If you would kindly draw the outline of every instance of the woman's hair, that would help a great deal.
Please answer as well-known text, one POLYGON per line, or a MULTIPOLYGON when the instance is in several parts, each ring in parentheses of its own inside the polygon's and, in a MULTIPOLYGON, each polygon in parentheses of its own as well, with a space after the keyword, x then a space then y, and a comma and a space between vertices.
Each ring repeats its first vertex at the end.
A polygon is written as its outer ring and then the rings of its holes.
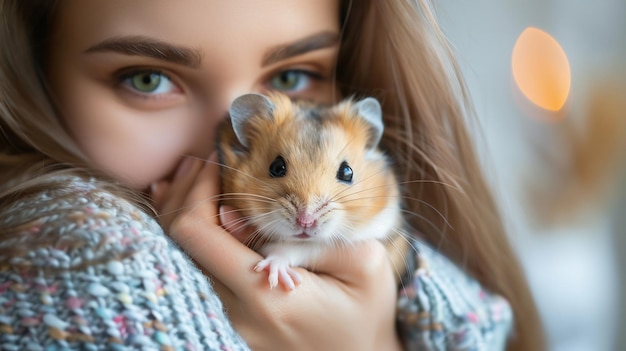
MULTIPOLYGON (((493 199, 483 177, 465 126, 466 119, 472 111, 463 82, 446 40, 437 24, 431 7, 426 0, 361 0, 357 2, 341 1, 342 40, 337 69, 337 80, 344 95, 371 95, 380 98, 384 109, 386 126, 382 146, 393 159, 396 172, 404 188, 404 203, 409 223, 425 239, 479 280, 486 288, 507 298, 515 313, 515 329, 509 350, 541 350, 545 348, 540 320, 520 266, 507 239, 493 199)), ((44 72, 48 45, 57 3, 52 0, 0 0, 0 125, 0 243, 8 238, 19 223, 10 223, 1 216, 12 202, 53 185, 58 172, 105 177, 89 167, 89 161, 72 139, 55 109, 54 99, 48 88, 44 72)), ((103 185, 145 207, 149 204, 138 195, 134 196, 109 178, 103 185)), ((17 254, 16 248, 0 247, 0 258, 17 254)))
POLYGON ((432 6, 428 0, 363 0, 355 1, 347 0, 342 3, 342 16, 345 24, 337 70, 338 81, 344 94, 372 95, 381 99, 385 115, 385 130, 382 146, 393 160, 397 175, 404 188, 403 195, 406 218, 418 234, 481 282, 486 288, 507 298, 514 311, 515 321, 513 338, 509 346, 510 350, 544 350, 545 346, 541 322, 523 272, 509 243, 498 211, 484 178, 465 124, 474 115, 463 80, 448 43, 436 21, 432 6))
MULTIPOLYGON (((47 47, 59 0, 0 0, 0 195, 0 263, 30 250, 36 245, 45 245, 58 240, 54 235, 40 236, 36 239, 30 237, 16 238, 21 224, 5 215, 15 202, 52 187, 64 188, 71 181, 69 177, 59 177, 60 174, 99 178, 103 180, 99 185, 104 189, 125 197, 149 212, 151 207, 142 194, 138 194, 95 169, 89 167, 89 161, 72 138, 55 108, 55 99, 49 90, 45 73, 46 55, 55 48, 47 47)), ((42 216, 54 215, 57 210, 49 208, 42 216)))
POLYGON ((9 188, 20 185, 13 176, 22 173, 23 168, 33 166, 33 158, 38 162, 75 163, 83 157, 79 149, 70 137, 57 117, 45 83, 43 62, 46 54, 46 46, 53 14, 56 7, 56 1, 0 1, 0 15, 2 26, 0 30, 0 39, 3 47, 0 53, 0 128, 2 135, 0 142, 0 155, 2 190, 1 195, 7 190, 6 182, 11 182, 9 188))

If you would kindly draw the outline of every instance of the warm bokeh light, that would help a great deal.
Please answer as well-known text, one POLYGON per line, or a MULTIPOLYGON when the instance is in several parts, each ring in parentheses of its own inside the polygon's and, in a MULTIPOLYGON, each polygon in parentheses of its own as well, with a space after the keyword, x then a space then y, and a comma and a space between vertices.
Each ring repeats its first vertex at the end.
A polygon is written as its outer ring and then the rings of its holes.
POLYGON ((537 28, 527 27, 520 35, 514 47, 512 55, 512 68, 514 80, 526 98, 538 106, 549 111, 559 111, 566 102, 570 89, 571 79, 570 66, 566 54, 557 41, 547 33, 537 28))

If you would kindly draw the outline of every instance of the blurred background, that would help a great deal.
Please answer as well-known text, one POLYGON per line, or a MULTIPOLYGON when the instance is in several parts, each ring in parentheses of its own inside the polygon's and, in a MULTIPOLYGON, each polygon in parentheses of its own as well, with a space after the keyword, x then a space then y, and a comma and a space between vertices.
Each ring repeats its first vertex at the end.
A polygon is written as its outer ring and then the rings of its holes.
POLYGON ((511 238, 520 256, 536 299, 548 335, 550 351, 601 351, 626 350, 626 303, 622 302, 626 289, 626 0, 479 0, 471 1, 441 0, 436 2, 437 14, 443 29, 454 47, 476 108, 480 127, 473 130, 487 176, 493 187, 511 238))

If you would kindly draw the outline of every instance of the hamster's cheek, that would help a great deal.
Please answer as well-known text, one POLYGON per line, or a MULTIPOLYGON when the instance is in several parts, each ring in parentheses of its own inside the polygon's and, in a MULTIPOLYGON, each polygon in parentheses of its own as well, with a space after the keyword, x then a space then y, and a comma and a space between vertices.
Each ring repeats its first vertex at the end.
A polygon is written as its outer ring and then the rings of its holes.
POLYGON ((346 232, 350 230, 349 225, 344 225, 346 224, 342 209, 336 207, 331 205, 333 209, 321 216, 317 228, 311 231, 312 236, 314 236, 315 240, 324 241, 336 241, 333 239, 342 239, 342 237, 346 235, 346 232))

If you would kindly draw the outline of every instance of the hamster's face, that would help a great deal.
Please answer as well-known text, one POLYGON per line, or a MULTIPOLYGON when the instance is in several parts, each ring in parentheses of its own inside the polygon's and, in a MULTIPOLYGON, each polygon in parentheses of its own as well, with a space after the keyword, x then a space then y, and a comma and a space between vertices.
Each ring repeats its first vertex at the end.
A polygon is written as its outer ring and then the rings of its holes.
POLYGON ((380 151, 367 147, 368 125, 358 118, 340 118, 346 109, 334 109, 324 110, 276 111, 284 114, 274 121, 266 120, 260 121, 251 135, 249 148, 244 152, 233 152, 224 149, 222 162, 235 169, 224 167, 223 172, 224 201, 239 209, 247 220, 255 226, 258 231, 250 240, 324 241, 328 243, 382 237, 399 221, 399 197, 396 181, 384 156, 380 151))

